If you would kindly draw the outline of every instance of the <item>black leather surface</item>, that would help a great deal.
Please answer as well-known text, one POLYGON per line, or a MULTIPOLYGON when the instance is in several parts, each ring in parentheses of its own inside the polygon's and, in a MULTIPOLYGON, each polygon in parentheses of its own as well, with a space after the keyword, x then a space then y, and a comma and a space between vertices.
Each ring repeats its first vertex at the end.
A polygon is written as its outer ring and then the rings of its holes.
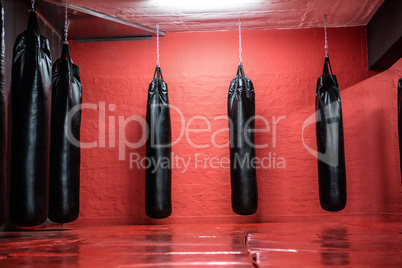
POLYGON ((150 164, 146 169, 146 213, 149 217, 158 219, 170 216, 172 212, 171 189, 171 181, 172 177, 171 168, 171 128, 170 111, 168 97, 168 88, 163 79, 160 67, 156 67, 154 78, 149 86, 148 94, 146 118, 148 127, 146 147, 146 157, 150 164))
POLYGON ((79 141, 80 137, 81 115, 81 109, 72 110, 75 106, 77 109, 82 102, 82 85, 80 80, 79 67, 72 63, 68 45, 64 43, 61 57, 53 64, 51 123, 50 169, 49 188, 49 219, 58 223, 66 223, 71 222, 77 219, 79 214, 80 171, 80 148, 70 142, 75 140, 79 141), (74 139, 68 139, 71 134, 74 139))
POLYGON ((341 102, 340 94, 336 76, 332 74, 332 71, 328 57, 326 57, 324 67, 323 75, 318 78, 316 92, 316 101, 315 108, 318 113, 316 113, 316 134, 318 157, 318 166, 319 194, 321 207, 325 210, 330 211, 341 211, 346 205, 347 196, 346 191, 346 175, 345 164, 344 141, 343 124, 341 102))
POLYGON ((258 195, 256 173, 256 168, 252 161, 256 156, 255 150, 254 131, 255 101, 255 95, 253 85, 250 79, 245 76, 243 67, 240 63, 236 76, 231 82, 229 89, 228 102, 228 108, 230 148, 230 166, 232 210, 236 213, 242 215, 249 215, 256 212, 258 205, 258 195))
POLYGON ((2 1, 0 1, 0 29, 1 33, 0 40, 0 227, 6 220, 7 198, 6 192, 7 162, 7 97, 6 79, 5 64, 5 40, 4 17, 4 9, 2 1))
POLYGON ((48 196, 49 162, 50 132, 51 78, 52 66, 48 39, 40 35, 37 19, 35 12, 30 12, 27 30, 18 36, 14 46, 13 55, 11 99, 11 150, 10 173, 10 199, 9 210, 10 220, 13 224, 21 226, 33 226, 43 223, 48 215, 48 196))

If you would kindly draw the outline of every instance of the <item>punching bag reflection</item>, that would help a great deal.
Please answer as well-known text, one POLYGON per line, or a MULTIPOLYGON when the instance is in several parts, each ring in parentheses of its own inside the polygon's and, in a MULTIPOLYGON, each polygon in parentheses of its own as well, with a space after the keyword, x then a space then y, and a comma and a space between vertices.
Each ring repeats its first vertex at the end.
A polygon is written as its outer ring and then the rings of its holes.
POLYGON ((340 94, 336 76, 332 74, 332 70, 328 56, 325 59, 323 74, 318 78, 316 92, 316 101, 315 105, 316 113, 316 133, 318 156, 318 164, 319 194, 321 207, 325 210, 330 211, 341 211, 346 205, 346 174, 345 167, 344 144, 343 124, 340 94))
POLYGON ((253 164, 255 157, 254 125, 255 107, 255 95, 253 85, 250 79, 245 76, 244 70, 242 64, 239 64, 236 77, 231 82, 229 89, 228 102, 228 106, 230 150, 230 167, 232 208, 235 213, 242 215, 249 215, 256 212, 258 204, 258 196, 256 174, 256 170, 253 164))
POLYGON ((158 219, 165 218, 171 215, 172 211, 171 196, 171 128, 170 111, 168 97, 168 88, 163 79, 161 69, 157 66, 154 74, 154 78, 149 86, 146 117, 147 127, 146 157, 149 164, 146 169, 146 213, 149 217, 158 219))
POLYGON ((18 36, 14 46, 13 55, 11 99, 11 140, 10 185, 10 201, 9 208, 10 220, 13 224, 21 226, 33 226, 43 223, 48 215, 49 151, 51 85, 51 60, 49 43, 47 39, 40 35, 36 13, 31 10, 27 30, 18 36))
MULTIPOLYGON (((400 168, 402 173, 402 78, 400 79, 399 79, 397 92, 398 98, 397 102, 398 108, 398 127, 399 141, 400 159, 400 168)), ((402 181, 402 177, 401 175, 401 179, 402 181)))
POLYGON ((0 197, 0 226, 5 222, 6 218, 6 200, 7 202, 6 193, 6 173, 7 139, 7 93, 5 77, 5 42, 4 19, 4 8, 2 2, 0 1, 0 29, 1 33, 0 40, 0 133, 0 197))
POLYGON ((79 67, 72 63, 68 45, 66 42, 63 46, 62 56, 53 64, 52 91, 51 124, 50 168, 49 187, 49 219, 54 222, 63 223, 71 222, 77 219, 79 212, 80 167, 80 149, 77 144, 71 143, 80 139, 81 109, 73 109, 82 103, 82 87, 79 74, 79 67))

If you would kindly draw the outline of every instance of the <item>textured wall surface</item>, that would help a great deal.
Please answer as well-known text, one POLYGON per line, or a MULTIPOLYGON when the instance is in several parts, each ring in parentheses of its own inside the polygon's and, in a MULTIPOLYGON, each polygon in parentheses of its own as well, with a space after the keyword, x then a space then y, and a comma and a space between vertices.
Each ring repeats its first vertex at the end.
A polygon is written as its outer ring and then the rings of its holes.
POLYGON ((349 200, 348 211, 360 214, 392 213, 401 215, 402 210, 402 202, 401 195, 402 191, 399 158, 398 128, 397 121, 397 93, 398 79, 402 77, 402 58, 388 70, 348 88, 343 91, 344 122, 346 157, 349 192, 349 200))
MULTIPOLYGON (((325 212, 319 207, 316 159, 305 149, 302 139, 302 125, 314 111, 315 89, 317 78, 321 75, 324 61, 324 29, 253 31, 243 31, 243 63, 246 74, 253 82, 256 94, 256 114, 268 120, 258 119, 256 126, 266 131, 256 133, 256 144, 269 144, 265 148, 257 149, 257 156, 265 161, 257 171, 259 192, 259 210, 253 216, 238 216, 231 211, 229 170, 226 160, 229 150, 227 146, 212 147, 212 140, 221 145, 228 141, 227 120, 218 117, 227 115, 227 98, 229 83, 236 73, 238 62, 238 32, 168 33, 160 41, 161 66, 164 78, 168 85, 170 102, 183 113, 172 110, 173 141, 185 134, 173 147, 173 212, 170 218, 163 220, 149 220, 145 214, 145 171, 134 164, 130 167, 130 153, 133 160, 145 155, 145 146, 129 148, 123 144, 124 138, 131 143, 141 142, 143 131, 138 117, 145 118, 147 89, 154 72, 156 57, 156 40, 123 42, 83 43, 71 43, 72 59, 80 67, 83 86, 83 102, 87 105, 83 112, 81 139, 89 148, 82 148, 81 194, 81 213, 78 222, 113 223, 251 222, 258 222, 293 218, 311 218, 338 215, 377 215, 401 213, 400 201, 401 193, 397 140, 396 97, 397 76, 401 76, 401 68, 379 74, 367 70, 366 32, 364 27, 330 28, 328 34, 329 54, 334 72, 338 79, 343 103, 348 196, 348 206, 340 213, 325 212), (204 131, 199 133, 184 131, 185 127, 204 131), (183 160, 189 161, 189 168, 183 168, 183 160), (194 144, 202 145, 206 148, 194 148, 194 144)), ((310 147, 316 149, 314 124, 304 129, 304 143, 310 147)))

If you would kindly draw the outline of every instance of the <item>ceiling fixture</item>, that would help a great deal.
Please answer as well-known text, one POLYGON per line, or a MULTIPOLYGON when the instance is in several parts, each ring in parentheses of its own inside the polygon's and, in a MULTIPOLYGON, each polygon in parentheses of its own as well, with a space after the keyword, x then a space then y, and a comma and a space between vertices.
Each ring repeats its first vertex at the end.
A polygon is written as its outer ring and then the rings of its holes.
POLYGON ((154 0, 155 4, 159 6, 183 8, 209 9, 228 8, 235 6, 254 3, 258 3, 262 1, 260 0, 206 0, 200 1, 180 0, 154 0))

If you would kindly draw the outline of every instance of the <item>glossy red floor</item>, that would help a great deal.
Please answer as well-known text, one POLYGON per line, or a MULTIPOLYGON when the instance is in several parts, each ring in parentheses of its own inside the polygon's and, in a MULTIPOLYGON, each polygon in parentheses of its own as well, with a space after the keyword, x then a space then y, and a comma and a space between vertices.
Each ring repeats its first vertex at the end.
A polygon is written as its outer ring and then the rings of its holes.
POLYGON ((203 267, 207 266, 234 267, 320 267, 327 266, 338 267, 342 266, 353 267, 402 267, 402 225, 400 221, 378 221, 352 220, 343 218, 343 220, 328 222, 280 222, 259 224, 231 225, 212 225, 208 224, 157 226, 86 226, 68 225, 32 230, 24 230, 0 233, 0 267, 203 267))

